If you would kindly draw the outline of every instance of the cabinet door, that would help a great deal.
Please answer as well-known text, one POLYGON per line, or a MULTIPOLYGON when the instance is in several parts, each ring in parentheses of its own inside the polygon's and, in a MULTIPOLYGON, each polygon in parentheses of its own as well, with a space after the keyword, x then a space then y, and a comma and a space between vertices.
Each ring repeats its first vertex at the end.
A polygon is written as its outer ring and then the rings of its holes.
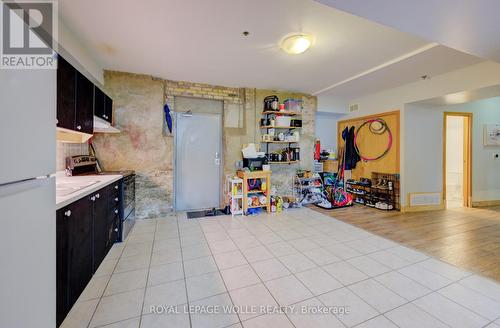
POLYGON ((93 121, 94 87, 93 83, 89 80, 82 74, 79 72, 77 73, 76 94, 76 130, 82 132, 90 134, 94 133, 93 132, 93 121))
POLYGON ((76 76, 77 72, 75 68, 59 55, 58 57, 57 80, 57 118, 58 122, 56 126, 68 129, 74 130, 76 121, 75 113, 76 87, 76 76))
POLYGON ((93 213, 93 272, 95 272, 101 263, 107 253, 107 233, 108 211, 108 199, 107 188, 103 188, 97 192, 92 196, 94 200, 93 213))
POLYGON ((68 212, 69 208, 64 208, 57 211, 56 216, 56 291, 56 317, 57 327, 59 327, 69 311, 68 296, 68 248, 67 225, 66 225, 68 217, 74 213, 68 212))
POLYGON ((105 103, 105 95, 103 91, 101 90, 96 86, 95 85, 94 92, 94 115, 102 119, 106 120, 105 103))
POLYGON ((118 215, 115 215, 111 220, 107 222, 107 226, 106 233, 107 233, 106 238, 106 253, 110 250, 113 245, 118 239, 118 235, 119 227, 118 228, 119 219, 118 215))
POLYGON ((71 215, 67 219, 67 231, 68 241, 67 245, 68 257, 68 275, 69 279, 68 286, 68 297, 69 307, 73 306, 76 301, 92 277, 92 234, 93 212, 93 202, 90 200, 91 196, 88 196, 68 206, 68 209, 71 210, 71 215))
POLYGON ((109 96, 105 95, 105 110, 106 120, 110 123, 114 122, 113 121, 112 119, 113 115, 113 102, 111 98, 109 96))

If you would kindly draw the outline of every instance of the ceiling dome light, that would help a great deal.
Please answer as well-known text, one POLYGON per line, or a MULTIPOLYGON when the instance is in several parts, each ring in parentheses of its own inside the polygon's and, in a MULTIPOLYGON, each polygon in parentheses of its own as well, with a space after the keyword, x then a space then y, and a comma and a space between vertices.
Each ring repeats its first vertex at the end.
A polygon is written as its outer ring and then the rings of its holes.
POLYGON ((281 47, 286 53, 291 54, 300 54, 304 52, 309 49, 312 44, 312 36, 305 34, 295 34, 287 37, 281 42, 281 47))

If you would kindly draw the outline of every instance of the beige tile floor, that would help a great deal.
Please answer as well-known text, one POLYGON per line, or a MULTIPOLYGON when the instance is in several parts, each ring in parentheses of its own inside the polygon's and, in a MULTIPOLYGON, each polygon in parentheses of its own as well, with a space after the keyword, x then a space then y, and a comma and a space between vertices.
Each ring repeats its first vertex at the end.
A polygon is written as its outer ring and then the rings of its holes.
POLYGON ((125 243, 115 245, 106 258, 63 324, 64 328, 87 327, 127 328, 236 327, 365 327, 481 327, 500 328, 500 284, 430 257, 426 255, 314 211, 305 208, 278 214, 249 217, 220 217, 187 220, 183 213, 158 219, 138 221, 125 243), (152 313, 152 308, 161 309, 162 305, 169 313, 152 313))

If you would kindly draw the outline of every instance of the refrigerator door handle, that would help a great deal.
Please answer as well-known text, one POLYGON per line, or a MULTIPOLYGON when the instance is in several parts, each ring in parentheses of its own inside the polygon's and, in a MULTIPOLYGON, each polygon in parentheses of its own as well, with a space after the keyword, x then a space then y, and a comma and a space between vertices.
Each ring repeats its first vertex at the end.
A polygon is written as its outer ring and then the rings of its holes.
POLYGON ((28 179, 2 184, 0 184, 0 197, 3 197, 21 192, 27 190, 39 187, 49 182, 53 175, 45 175, 37 177, 28 179))

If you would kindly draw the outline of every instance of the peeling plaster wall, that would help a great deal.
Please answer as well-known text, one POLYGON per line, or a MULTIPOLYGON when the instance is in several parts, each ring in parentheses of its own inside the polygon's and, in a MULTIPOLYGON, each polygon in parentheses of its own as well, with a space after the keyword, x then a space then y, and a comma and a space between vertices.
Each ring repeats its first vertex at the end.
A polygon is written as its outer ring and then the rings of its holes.
MULTIPOLYGON (((290 196, 293 176, 297 167, 312 169, 312 158, 315 129, 316 97, 307 94, 247 88, 234 88, 187 82, 156 79, 150 76, 119 72, 105 71, 105 90, 114 99, 114 124, 123 132, 119 134, 97 134, 94 139, 97 153, 106 170, 134 169, 137 173, 136 204, 137 216, 141 218, 156 217, 172 211, 174 198, 174 175, 173 158, 174 150, 173 135, 167 132, 164 124, 163 105, 165 100, 172 111, 176 111, 174 97, 178 96, 217 100, 224 101, 223 159, 224 167, 224 175, 235 175, 235 163, 241 159, 241 145, 248 143, 260 143, 261 133, 259 127, 264 97, 275 93, 281 101, 289 97, 302 99, 304 103, 303 122, 300 145, 301 149, 301 165, 272 165, 272 184, 276 186, 279 194, 290 196), (240 111, 240 127, 229 127, 226 120, 228 111, 240 111)), ((221 199, 225 198, 221 189, 221 199)))
POLYGON ((105 91, 112 97, 114 104, 114 124, 123 132, 119 134, 96 134, 94 139, 97 155, 101 161, 105 170, 112 170, 131 169, 136 171, 136 215, 140 218, 155 217, 171 211, 173 191, 173 164, 172 160, 173 138, 163 134, 163 81, 156 80, 149 76, 111 72, 105 71, 105 91))

